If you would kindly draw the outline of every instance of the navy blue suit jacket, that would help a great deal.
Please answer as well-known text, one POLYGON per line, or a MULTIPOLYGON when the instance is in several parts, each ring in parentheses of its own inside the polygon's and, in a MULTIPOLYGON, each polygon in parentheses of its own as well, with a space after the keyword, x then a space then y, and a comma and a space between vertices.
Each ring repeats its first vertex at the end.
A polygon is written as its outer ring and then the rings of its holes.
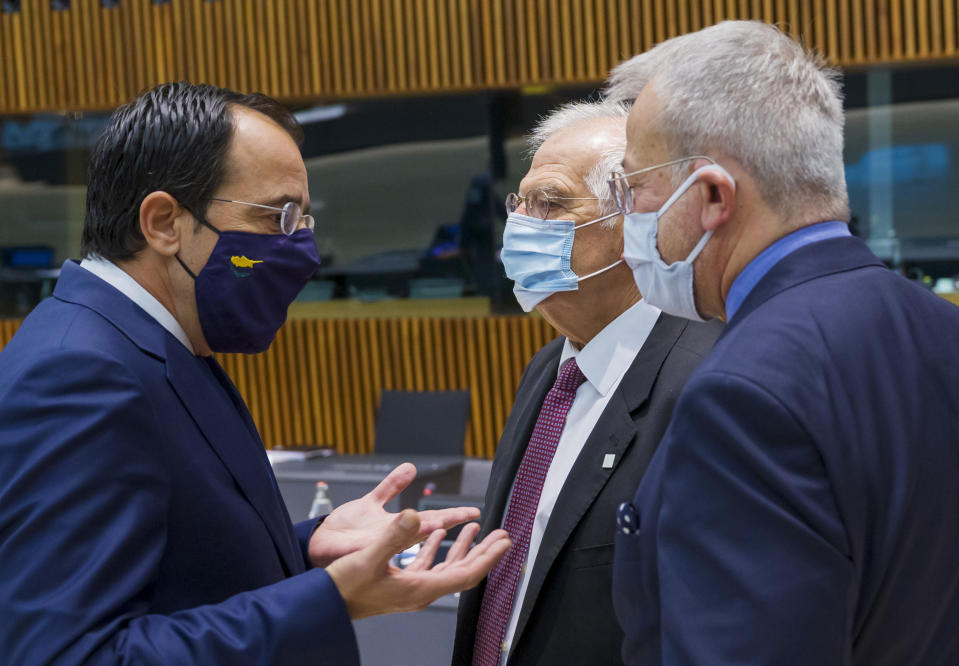
POLYGON ((0 653, 5 663, 296 664, 357 664, 359 658, 345 606, 329 576, 321 569, 310 569, 306 555, 310 524, 292 527, 252 420, 234 386, 214 360, 194 356, 144 311, 107 283, 72 262, 66 262, 54 295, 33 311, 0 355, 0 653))
POLYGON ((614 606, 625 632, 624 659, 629 664, 898 665, 959 664, 959 308, 886 270, 860 240, 851 237, 810 244, 781 259, 757 284, 684 389, 670 425, 633 500, 640 529, 617 533, 614 569, 614 606))

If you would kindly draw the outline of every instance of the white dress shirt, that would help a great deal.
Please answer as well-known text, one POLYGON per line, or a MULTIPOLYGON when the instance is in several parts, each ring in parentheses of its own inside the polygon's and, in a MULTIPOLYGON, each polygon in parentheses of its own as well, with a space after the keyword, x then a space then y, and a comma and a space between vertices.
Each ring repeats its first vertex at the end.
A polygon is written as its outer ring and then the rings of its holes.
POLYGON ((195 353, 191 343, 184 330, 170 312, 150 293, 127 273, 110 261, 99 257, 88 257, 81 261, 80 266, 92 273, 112 286, 126 296, 142 309, 170 333, 192 353, 195 353))
MULTIPOLYGON (((559 363, 560 368, 569 358, 574 358, 586 380, 578 389, 573 403, 567 415, 565 425, 545 479, 532 529, 527 559, 522 569, 503 646, 500 663, 505 663, 515 632, 534 563, 553 509, 568 476, 593 429, 648 336, 660 315, 661 310, 641 300, 610 323, 581 349, 577 350, 567 338, 559 363)), ((589 452, 595 457, 595 464, 600 467, 604 461, 604 451, 589 452)))

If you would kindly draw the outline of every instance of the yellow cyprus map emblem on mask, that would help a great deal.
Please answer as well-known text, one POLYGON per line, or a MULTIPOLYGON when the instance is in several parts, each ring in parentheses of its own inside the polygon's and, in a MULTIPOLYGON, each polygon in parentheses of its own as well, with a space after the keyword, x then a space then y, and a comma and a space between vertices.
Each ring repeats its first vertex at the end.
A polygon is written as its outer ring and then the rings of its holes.
POLYGON ((255 264, 262 263, 264 262, 261 260, 254 260, 250 259, 245 256, 235 256, 235 255, 230 258, 233 273, 239 277, 246 277, 250 275, 255 264))

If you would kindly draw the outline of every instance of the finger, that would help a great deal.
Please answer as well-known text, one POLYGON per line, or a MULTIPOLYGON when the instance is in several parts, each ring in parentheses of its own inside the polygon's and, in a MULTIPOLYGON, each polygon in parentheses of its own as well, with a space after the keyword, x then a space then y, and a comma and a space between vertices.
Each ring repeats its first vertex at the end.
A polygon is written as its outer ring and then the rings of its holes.
POLYGON ((472 552, 465 558, 457 562, 449 571, 460 569, 463 577, 458 583, 462 584, 461 590, 471 588, 478 584, 502 558, 512 545, 508 537, 504 534, 490 540, 488 536, 484 541, 484 547, 477 553, 472 552))
POLYGON ((364 549, 368 557, 370 566, 385 565, 395 553, 402 551, 415 541, 419 526, 419 520, 415 511, 411 509, 406 509, 393 517, 376 535, 372 543, 364 549))
POLYGON ((416 606, 425 605, 441 596, 473 587, 479 583, 502 557, 510 546, 509 540, 501 530, 501 534, 492 539, 488 538, 483 541, 484 547, 477 556, 471 551, 469 556, 446 568, 434 567, 428 570, 413 572, 404 571, 402 575, 411 579, 416 590, 416 606))
POLYGON ((415 571, 419 571, 427 569, 432 565, 439 547, 446 533, 444 530, 434 530, 422 545, 414 561, 407 566, 405 570, 415 571))
MULTIPOLYGON (((475 534, 464 537, 462 533, 444 561, 434 566, 431 571, 435 572, 450 567, 464 569, 469 573, 475 565, 475 562, 482 562, 493 553, 493 560, 490 569, 503 556, 497 552, 501 547, 504 554, 510 547, 508 535, 504 530, 496 530, 466 555, 461 552, 451 552, 456 548, 461 548, 464 552, 468 550, 469 544, 475 534)), ((472 582, 469 586, 473 586, 476 582, 472 582)))
POLYGON ((508 534, 505 530, 497 529, 492 532, 478 544, 472 548, 462 561, 471 561, 478 558, 483 557, 493 548, 499 548, 501 543, 505 541, 507 551, 511 544, 509 540, 508 534))
POLYGON ((366 495, 382 506, 394 498, 407 488, 416 476, 417 471, 413 463, 405 462, 395 468, 371 491, 366 495))
POLYGON ((444 561, 449 565, 463 558, 469 550, 469 548, 481 528, 477 523, 471 523, 464 526, 454 543, 450 548, 444 561))
POLYGON ((430 525, 432 529, 448 529, 462 523, 478 519, 480 515, 480 510, 474 507, 467 507, 454 507, 445 509, 424 511, 420 513, 421 522, 430 525))
POLYGON ((454 565, 464 557, 469 550, 472 543, 480 529, 479 523, 470 523, 463 527, 463 528, 455 541, 447 552, 446 556, 442 562, 436 564, 433 568, 437 570, 445 568, 454 565))

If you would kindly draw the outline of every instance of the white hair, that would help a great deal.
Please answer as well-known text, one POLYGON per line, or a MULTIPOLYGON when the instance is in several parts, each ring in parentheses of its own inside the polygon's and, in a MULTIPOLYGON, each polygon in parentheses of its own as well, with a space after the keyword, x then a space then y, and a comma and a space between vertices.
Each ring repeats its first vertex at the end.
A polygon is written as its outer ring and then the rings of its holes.
POLYGON ((807 51, 772 25, 756 21, 726 21, 699 31, 670 39, 614 68, 603 94, 610 103, 632 103, 647 84, 653 82, 661 107, 656 129, 664 136, 670 159, 719 151, 737 160, 756 181, 764 201, 786 221, 799 221, 796 214, 813 212, 834 219, 848 219, 848 201, 843 168, 843 124, 842 96, 837 72, 825 66, 821 57, 807 51))
MULTIPOLYGON (((532 157, 545 141, 558 132, 585 121, 608 119, 618 119, 622 121, 623 131, 598 153, 596 162, 584 180, 591 193, 599 199, 599 208, 601 216, 615 212, 615 205, 611 199, 608 182, 612 173, 621 169, 626 146, 625 124, 630 105, 621 101, 586 101, 567 103, 542 116, 527 138, 527 156, 532 157)), ((602 224, 610 227, 616 222, 614 218, 602 224)))

